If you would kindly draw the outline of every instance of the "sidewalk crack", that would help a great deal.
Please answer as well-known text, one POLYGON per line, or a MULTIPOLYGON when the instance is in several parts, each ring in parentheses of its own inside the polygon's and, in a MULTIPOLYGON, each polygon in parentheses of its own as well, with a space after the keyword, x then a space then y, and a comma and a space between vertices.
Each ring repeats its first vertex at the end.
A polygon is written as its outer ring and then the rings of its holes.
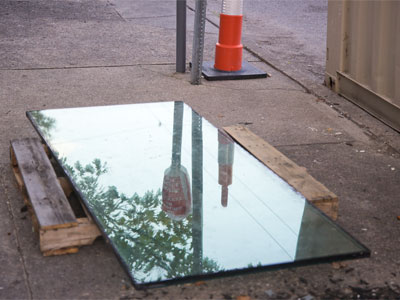
POLYGON ((130 20, 145 19, 154 19, 163 18, 170 17, 174 17, 177 15, 161 15, 159 16, 150 16, 136 17, 132 17, 126 18, 126 20, 130 20))
POLYGON ((344 141, 330 142, 325 142, 307 143, 289 144, 278 145, 274 145, 274 147, 278 148, 279 147, 283 148, 286 147, 293 147, 302 146, 306 146, 331 145, 338 145, 348 143, 354 143, 357 141, 355 140, 342 140, 344 141))
POLYGON ((16 68, 0 68, 0 71, 31 71, 52 70, 59 70, 80 69, 84 69, 105 68, 112 68, 133 67, 143 66, 147 65, 152 66, 156 66, 175 65, 175 63, 163 62, 159 62, 161 63, 140 63, 132 64, 110 65, 95 65, 89 66, 91 65, 85 66, 71 66, 49 67, 38 67, 16 68))
POLYGON ((125 23, 126 21, 115 7, 110 1, 107 1, 107 5, 111 7, 112 7, 112 8, 121 19, 121 21, 122 19, 125 23))
POLYGON ((8 189, 4 182, 5 182, 4 175, 4 167, 3 165, 0 169, 1 175, 0 181, 5 193, 6 199, 6 203, 8 210, 10 218, 12 222, 15 238, 18 253, 19 253, 21 263, 23 271, 24 279, 25 283, 28 293, 29 300, 33 300, 33 294, 30 282, 30 279, 29 274, 27 270, 25 259, 22 252, 21 244, 19 236, 15 219, 16 219, 11 206, 10 199, 8 195, 8 189))

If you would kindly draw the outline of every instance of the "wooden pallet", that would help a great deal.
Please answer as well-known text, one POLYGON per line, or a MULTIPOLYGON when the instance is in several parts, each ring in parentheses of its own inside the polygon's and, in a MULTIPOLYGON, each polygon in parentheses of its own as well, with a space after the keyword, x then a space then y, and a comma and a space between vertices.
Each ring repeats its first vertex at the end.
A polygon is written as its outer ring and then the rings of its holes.
POLYGON ((291 185, 295 189, 303 195, 304 197, 332 219, 336 221, 338 213, 338 197, 310 175, 304 167, 300 167, 284 155, 271 145, 253 133, 244 126, 235 125, 222 128, 237 142, 256 157, 279 176, 291 185))
POLYGON ((57 255, 78 252, 78 247, 92 244, 97 237, 101 235, 99 230, 85 210, 85 217, 76 217, 75 213, 72 209, 68 198, 72 198, 73 190, 68 180, 64 177, 57 177, 53 167, 49 159, 49 154, 39 140, 35 138, 27 138, 12 141, 10 149, 12 167, 16 180, 17 184, 23 195, 25 204, 30 212, 34 229, 39 235, 40 245, 40 249, 44 256, 57 255))

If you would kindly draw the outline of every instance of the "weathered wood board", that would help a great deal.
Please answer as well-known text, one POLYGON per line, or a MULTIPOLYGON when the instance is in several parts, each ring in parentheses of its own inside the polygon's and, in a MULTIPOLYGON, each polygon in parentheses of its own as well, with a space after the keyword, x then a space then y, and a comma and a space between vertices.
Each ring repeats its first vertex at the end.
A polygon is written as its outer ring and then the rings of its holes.
POLYGON ((100 231, 89 216, 85 210, 87 217, 77 219, 70 205, 67 198, 74 191, 67 178, 63 177, 57 177, 44 149, 43 146, 38 139, 23 139, 12 141, 10 150, 12 167, 16 180, 17 184, 23 195, 24 201, 30 212, 35 231, 39 233, 40 249, 44 256, 68 254, 78 252, 78 247, 92 244, 97 237, 101 235, 100 231), (57 197, 63 201, 61 205, 50 205, 43 207, 46 203, 44 199, 50 199, 54 194, 52 193, 56 193, 57 197), (40 187, 32 187, 33 184, 38 185, 45 185, 40 187), (38 200, 38 196, 44 198, 38 200), (36 205, 39 200, 40 205, 36 205))
POLYGON ((240 125, 235 125, 222 128, 236 141, 274 172, 305 197, 309 201, 335 221, 337 219, 338 209, 338 197, 310 175, 304 167, 300 167, 284 155, 271 145, 245 127, 240 125))
POLYGON ((66 252, 70 254, 72 249, 76 248, 76 251, 72 252, 74 253, 78 251, 77 247, 87 245, 91 245, 94 241, 100 234, 99 230, 93 222, 87 218, 77 218, 78 226, 74 227, 59 229, 42 230, 39 232, 40 242, 40 248, 44 256, 47 256, 59 254, 64 254, 59 249, 70 249, 66 252))
POLYGON ((62 189, 55 173, 39 140, 32 138, 11 141, 11 145, 15 159, 18 163, 18 167, 33 210, 37 218, 40 228, 45 229, 52 229, 77 226, 78 224, 74 214, 62 189))

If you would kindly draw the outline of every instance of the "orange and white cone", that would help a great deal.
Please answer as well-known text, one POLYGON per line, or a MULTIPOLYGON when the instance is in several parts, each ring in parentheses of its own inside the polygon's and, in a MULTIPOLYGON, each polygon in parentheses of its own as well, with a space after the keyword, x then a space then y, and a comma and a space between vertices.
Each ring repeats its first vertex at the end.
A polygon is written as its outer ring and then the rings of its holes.
POLYGON ((215 60, 214 68, 223 71, 239 71, 242 67, 242 58, 243 46, 241 43, 243 16, 243 0, 223 0, 222 5, 222 10, 220 17, 219 39, 216 45, 215 60))
POLYGON ((220 22, 219 37, 215 52, 215 62, 203 62, 202 73, 207 80, 227 80, 242 79, 265 78, 267 77, 267 73, 251 65, 247 62, 242 60, 243 52, 243 46, 241 42, 242 36, 243 12, 243 0, 222 0, 222 10, 220 16, 220 22))

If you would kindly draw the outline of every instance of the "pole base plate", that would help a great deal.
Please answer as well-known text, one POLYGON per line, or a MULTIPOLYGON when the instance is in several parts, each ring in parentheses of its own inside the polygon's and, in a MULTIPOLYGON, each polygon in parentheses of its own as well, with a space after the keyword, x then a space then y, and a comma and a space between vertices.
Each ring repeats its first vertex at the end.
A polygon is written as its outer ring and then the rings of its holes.
POLYGON ((202 69, 202 73, 205 79, 209 81, 226 80, 239 80, 246 79, 265 78, 267 77, 267 73, 263 71, 258 69, 247 62, 243 61, 241 70, 237 71, 227 72, 229 71, 221 71, 214 68, 214 62, 203 62, 202 69))

